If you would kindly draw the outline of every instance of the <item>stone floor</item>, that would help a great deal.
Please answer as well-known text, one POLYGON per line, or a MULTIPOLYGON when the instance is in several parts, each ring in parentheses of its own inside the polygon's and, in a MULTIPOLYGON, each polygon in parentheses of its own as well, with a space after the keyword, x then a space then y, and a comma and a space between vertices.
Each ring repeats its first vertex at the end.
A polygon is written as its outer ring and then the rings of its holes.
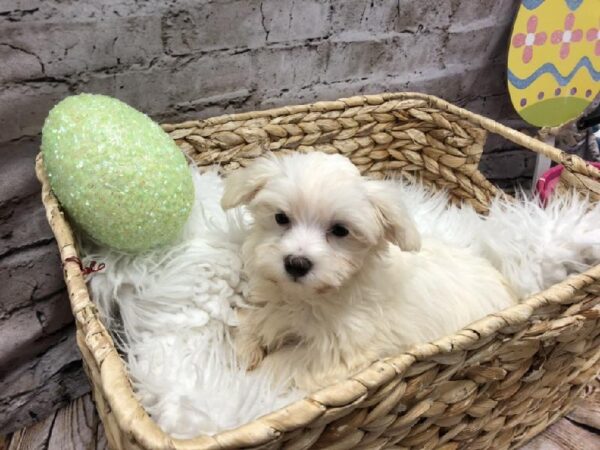
MULTIPOLYGON (((78 399, 41 422, 16 432, 11 436, 0 439, 0 450, 108 450, 103 428, 89 394, 78 399)), ((575 409, 566 417, 559 421, 520 449, 525 450, 587 450, 600 449, 600 377, 594 385, 587 390, 575 409)))

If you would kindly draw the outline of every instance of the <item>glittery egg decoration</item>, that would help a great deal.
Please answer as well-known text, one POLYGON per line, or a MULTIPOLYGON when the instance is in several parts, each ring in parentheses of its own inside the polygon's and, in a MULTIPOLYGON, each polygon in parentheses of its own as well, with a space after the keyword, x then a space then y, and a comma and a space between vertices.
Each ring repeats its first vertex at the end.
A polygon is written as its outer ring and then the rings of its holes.
POLYGON ((523 0, 515 20, 508 56, 508 87, 513 106, 523 119, 536 126, 558 126, 578 117, 594 99, 600 89, 600 0, 523 0))
POLYGON ((91 238, 100 244, 129 253, 139 252, 172 242, 177 237, 190 213, 194 197, 194 190, 190 172, 184 156, 170 137, 150 118, 119 100, 101 95, 81 94, 66 98, 51 110, 45 122, 42 133, 42 150, 45 167, 54 193, 72 221, 91 238))

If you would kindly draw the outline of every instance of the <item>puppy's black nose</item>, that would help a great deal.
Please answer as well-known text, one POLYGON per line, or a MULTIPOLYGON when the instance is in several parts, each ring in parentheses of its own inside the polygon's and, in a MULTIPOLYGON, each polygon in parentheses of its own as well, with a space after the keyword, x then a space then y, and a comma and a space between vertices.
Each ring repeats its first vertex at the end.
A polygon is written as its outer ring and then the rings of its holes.
POLYGON ((284 259, 284 267, 288 274, 295 278, 299 278, 305 276, 309 272, 313 265, 311 261, 307 258, 302 256, 287 255, 284 259))

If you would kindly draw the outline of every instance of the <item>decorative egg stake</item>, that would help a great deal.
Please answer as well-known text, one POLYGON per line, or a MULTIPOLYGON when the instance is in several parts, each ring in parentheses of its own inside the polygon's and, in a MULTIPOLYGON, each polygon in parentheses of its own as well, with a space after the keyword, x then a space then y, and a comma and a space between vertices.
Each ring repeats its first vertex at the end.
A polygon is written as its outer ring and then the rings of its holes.
POLYGON ((523 119, 536 126, 557 126, 578 117, 593 100, 600 89, 600 0, 523 0, 515 20, 508 58, 508 84, 511 100, 516 110, 523 119))
POLYGON ((116 99, 100 95, 83 94, 66 98, 50 111, 42 130, 42 151, 45 165, 53 192, 76 225, 98 243, 126 252, 143 251, 169 242, 176 238, 190 213, 194 196, 192 178, 184 156, 170 137, 147 116, 116 99))

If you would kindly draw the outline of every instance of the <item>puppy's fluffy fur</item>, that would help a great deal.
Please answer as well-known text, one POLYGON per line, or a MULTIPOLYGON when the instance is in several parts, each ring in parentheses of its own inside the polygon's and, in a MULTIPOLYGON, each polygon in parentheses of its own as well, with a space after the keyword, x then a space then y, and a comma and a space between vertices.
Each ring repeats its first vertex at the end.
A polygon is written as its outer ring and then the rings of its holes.
POLYGON ((297 387, 310 391, 343 379, 377 359, 396 354, 414 344, 433 340, 452 333, 471 322, 515 303, 515 296, 501 275, 488 261, 474 255, 466 249, 451 247, 435 240, 423 240, 409 214, 403 206, 396 183, 364 179, 353 164, 343 156, 315 152, 277 158, 273 156, 261 159, 227 177, 222 203, 224 209, 246 204, 254 220, 250 233, 243 246, 242 255, 250 284, 249 307, 240 311, 240 324, 236 334, 236 349, 250 369, 259 365, 279 379, 286 377, 297 387), (310 270, 304 275, 290 274, 285 265, 286 256, 310 261, 310 270))

